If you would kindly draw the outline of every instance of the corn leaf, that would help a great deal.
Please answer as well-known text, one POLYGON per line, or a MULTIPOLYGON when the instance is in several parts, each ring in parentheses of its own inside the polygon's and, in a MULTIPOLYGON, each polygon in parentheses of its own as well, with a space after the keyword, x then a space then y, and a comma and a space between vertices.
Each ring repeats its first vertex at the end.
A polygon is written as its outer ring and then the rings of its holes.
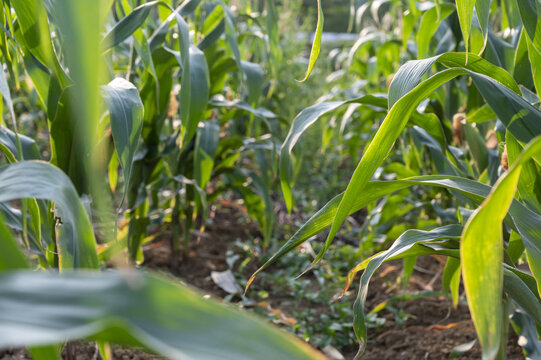
MULTIPOLYGON (((541 173, 538 171, 534 161, 530 159, 523 164, 517 187, 521 198, 525 204, 527 206, 532 210, 541 213, 541 173)), ((505 137, 509 164, 513 164, 519 156, 523 149, 520 143, 514 138, 510 132, 507 132, 505 137)))
POLYGON ((523 26, 537 51, 541 53, 541 26, 539 26, 539 18, 541 18, 541 5, 538 0, 518 0, 517 4, 520 14, 522 20, 523 26))
POLYGON ((531 65, 531 73, 533 80, 536 89, 541 89, 541 49, 535 47, 533 43, 529 38, 525 37, 526 38, 528 54, 529 61, 531 65))
MULTIPOLYGON (((360 343, 360 350, 356 357, 360 356, 364 350, 366 342, 367 330, 365 322, 365 314, 364 309, 368 291, 368 287, 371 277, 381 264, 389 258, 396 256, 410 249, 416 244, 423 242, 429 242, 444 239, 457 239, 461 236, 462 229, 462 225, 448 225, 429 231, 413 230, 409 230, 403 233, 393 244, 389 249, 371 258, 366 267, 361 279, 358 295, 354 304, 354 321, 353 325, 357 338, 360 343)), ((348 277, 352 276, 348 274, 348 277)))
MULTIPOLYGON (((354 204, 348 215, 353 213, 368 205, 368 204, 394 192, 416 185, 441 187, 458 192, 477 204, 481 203, 490 191, 491 187, 476 181, 456 176, 436 176, 432 175, 413 177, 401 180, 387 181, 373 181, 368 183, 366 187, 355 200, 354 204)), ((280 258, 313 236, 331 226, 335 217, 344 193, 342 193, 332 199, 306 222, 272 257, 253 274, 248 282, 247 288, 258 274, 280 258)), ((514 228, 517 228, 525 244, 532 254, 538 254, 541 259, 541 220, 541 216, 529 210, 518 201, 513 201, 509 211, 510 218, 507 223, 514 228)))
POLYGON ((59 228, 58 241, 60 265, 61 270, 76 268, 88 268, 93 269, 98 268, 98 261, 96 245, 90 221, 75 189, 69 179, 61 170, 47 163, 34 161, 23 161, 0 168, 0 182, 2 186, 0 190, 0 202, 24 198, 46 199, 55 202, 57 214, 63 225, 59 228))
POLYGON ((432 67, 436 62, 447 67, 462 67, 473 72, 488 75, 500 83, 509 88, 520 95, 520 90, 513 78, 503 69, 492 64, 478 56, 473 54, 469 54, 470 61, 466 64, 465 53, 445 53, 426 59, 409 61, 400 68, 390 84, 389 91, 389 109, 401 98, 414 88, 415 88, 422 78, 432 67))
POLYGON ((317 24, 313 42, 310 54, 309 61, 305 77, 299 81, 303 82, 306 81, 311 73, 316 62, 320 52, 322 33, 323 33, 324 17, 321 4, 321 0, 317 0, 318 11, 317 24))
POLYGON ((16 13, 21 35, 16 37, 20 43, 24 44, 25 48, 43 65, 47 67, 56 74, 61 84, 67 85, 68 81, 67 77, 61 67, 54 53, 49 28, 47 13, 42 1, 38 0, 15 0, 10 2, 16 13))
POLYGON ((505 175, 496 184, 487 198, 469 219, 465 227, 461 243, 462 274, 471 314, 482 346, 483 358, 492 359, 497 355, 500 346, 503 309, 501 300, 503 285, 503 274, 501 266, 503 259, 503 238, 501 225, 511 204, 523 164, 535 154, 541 153, 541 136, 530 142, 521 155, 505 175))
POLYGON ((449 53, 438 57, 424 60, 412 61, 404 65, 405 71, 399 71, 393 80, 397 82, 398 88, 394 90, 389 89, 389 99, 392 106, 355 170, 347 187, 325 243, 321 251, 307 270, 319 262, 332 242, 340 227, 348 215, 354 202, 389 152, 417 105, 441 85, 460 75, 467 74, 471 76, 482 95, 517 139, 527 141, 541 132, 541 112, 503 84, 508 84, 515 90, 519 91, 511 76, 504 71, 478 57, 466 65, 466 54, 456 53, 449 53), (453 67, 437 73, 426 80, 415 86, 417 82, 428 69, 432 62, 437 60, 453 67), (391 96, 401 99, 393 104, 391 96), (488 76, 495 76, 503 81, 497 81, 488 76), (502 104, 502 96, 505 96, 506 102, 502 104), (507 105, 509 100, 513 106, 507 105), (475 72, 480 70, 483 74, 475 72))
POLYGON ((484 51, 487 45, 489 38, 489 29, 490 25, 489 20, 489 13, 491 0, 475 0, 475 8, 477 17, 481 30, 483 38, 483 45, 479 53, 479 55, 484 51))
POLYGON ((331 112, 344 105, 352 103, 357 103, 381 107, 385 107, 385 99, 369 95, 360 98, 344 101, 333 101, 320 103, 307 108, 300 112, 293 121, 293 123, 285 140, 281 147, 280 156, 280 177, 282 190, 288 211, 290 212, 293 205, 293 199, 291 190, 292 172, 291 156, 293 148, 303 133, 322 116, 331 112))
POLYGON ((142 345, 169 358, 204 359, 324 359, 325 357, 294 337, 268 325, 256 318, 202 296, 189 288, 156 276, 134 272, 119 273, 115 272, 94 273, 90 272, 76 272, 68 274, 38 273, 27 270, 0 274, 0 347, 50 344, 71 339, 87 338, 129 345, 142 345))
MULTIPOLYGON (((466 52, 467 54, 469 51, 469 44, 470 34, 473 16, 474 9, 476 0, 456 0, 457 12, 462 33, 466 52)), ((467 62, 467 55, 466 60, 467 62)))
POLYGON ((157 5, 160 1, 150 1, 135 8, 126 16, 117 23, 114 26, 105 36, 102 42, 104 46, 104 50, 119 44, 133 34, 138 28, 142 26, 149 14, 153 6, 157 5))
POLYGON ((451 4, 440 4, 442 5, 433 7, 425 12, 422 17, 418 32, 416 36, 417 46, 418 58, 427 58, 429 46, 434 34, 441 22, 451 14, 456 8, 451 4))
POLYGON ((211 177, 213 166, 214 168, 214 161, 219 140, 220 132, 219 122, 216 120, 211 120, 209 121, 203 122, 203 126, 199 127, 196 139, 194 159, 194 176, 196 181, 200 188, 205 189, 206 186, 211 177))
POLYGON ((7 225, 4 220, 4 216, 0 212, 0 235, 2 251, 0 253, 0 273, 8 270, 21 269, 28 269, 30 266, 26 257, 22 252, 20 248, 7 225))
POLYGON ((108 84, 102 87, 102 92, 104 99, 108 106, 110 118, 111 130, 117 155, 123 171, 125 184, 124 189, 124 197, 129 185, 133 164, 133 159, 137 149, 139 142, 143 125, 143 105, 137 89, 132 83, 122 78, 116 78, 108 84))
POLYGON ((13 158, 12 161, 20 158, 28 160, 36 160, 40 159, 39 150, 35 141, 31 138, 27 136, 20 134, 16 135, 12 130, 6 128, 0 127, 0 143, 10 152, 6 155, 12 154, 13 158), (17 149, 16 136, 18 136, 21 144, 22 156, 19 156, 17 149))

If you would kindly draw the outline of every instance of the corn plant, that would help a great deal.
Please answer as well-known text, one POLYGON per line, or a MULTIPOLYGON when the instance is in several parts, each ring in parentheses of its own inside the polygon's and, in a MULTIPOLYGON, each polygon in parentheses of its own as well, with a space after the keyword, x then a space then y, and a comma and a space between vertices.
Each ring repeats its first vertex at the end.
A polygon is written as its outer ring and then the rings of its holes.
MULTIPOLYGON (((127 268, 121 271, 105 270, 107 264, 126 264, 123 254, 133 261, 140 260, 141 247, 152 219, 171 224, 178 237, 182 224, 185 242, 198 214, 206 215, 206 185, 217 176, 253 181, 242 193, 250 202, 249 210, 261 225, 267 244, 272 236, 273 222, 270 215, 267 180, 255 164, 239 160, 272 155, 274 143, 267 141, 265 135, 277 116, 258 106, 264 80, 262 66, 242 59, 262 60, 269 53, 279 57, 279 50, 257 39, 240 51, 233 12, 225 2, 184 1, 177 7, 174 1, 152 1, 140 5, 135 1, 14 0, 2 2, 2 63, 6 65, 0 73, 0 91, 7 109, 0 128, 0 148, 5 163, 0 169, 0 228, 2 247, 0 258, 0 347, 27 346, 34 358, 57 359, 66 341, 84 339, 96 340, 103 358, 111 358, 107 343, 133 344, 172 358, 228 359, 271 358, 323 358, 317 351, 257 319, 203 296, 177 281, 127 268), (37 113, 30 121, 22 116, 29 110, 37 113), (17 108, 15 99, 21 99, 26 108, 17 108), (226 124, 236 131, 223 131, 226 124), (121 224, 123 215, 128 225, 121 224)), ((269 1, 269 18, 276 15, 269 1)), ((172 248, 178 250, 178 238, 173 239, 172 248)), ((268 31, 276 31, 269 19, 268 31)))
MULTIPOLYGON (((393 222, 391 236, 394 241, 389 248, 360 261, 348 274, 347 289, 358 272, 364 270, 354 308, 354 330, 360 344, 359 357, 365 349, 367 336, 365 304, 370 278, 384 261, 404 258, 406 271, 412 271, 417 256, 439 254, 448 258, 443 274, 443 285, 457 305, 460 281, 463 282, 471 314, 481 345, 484 359, 504 358, 509 316, 516 331, 526 339, 524 349, 526 356, 539 356, 539 332, 541 303, 539 298, 541 233, 541 116, 538 91, 541 85, 539 69, 541 49, 539 36, 541 3, 537 0, 509 1, 460 0, 427 2, 364 2, 353 10, 351 26, 363 27, 358 40, 350 50, 332 80, 350 86, 301 111, 294 120, 281 149, 280 168, 281 187, 288 210, 294 207, 292 184, 295 178, 292 151, 304 132, 326 114, 344 114, 344 121, 337 127, 338 121, 328 122, 339 136, 356 129, 347 122, 376 122, 371 138, 362 140, 366 145, 345 191, 331 200, 305 223, 252 277, 248 283, 279 258, 316 234, 331 228, 322 249, 306 272, 320 261, 349 215, 381 199, 381 209, 385 201, 404 189, 436 188, 440 190, 415 190, 433 210, 424 211, 427 218, 413 224, 393 222), (394 26, 395 32, 384 32, 394 26)), ((317 55, 319 46, 317 32, 312 54, 317 55)), ((359 147, 352 147, 349 156, 355 160, 359 147)), ((317 31, 324 21, 321 7, 317 31)))

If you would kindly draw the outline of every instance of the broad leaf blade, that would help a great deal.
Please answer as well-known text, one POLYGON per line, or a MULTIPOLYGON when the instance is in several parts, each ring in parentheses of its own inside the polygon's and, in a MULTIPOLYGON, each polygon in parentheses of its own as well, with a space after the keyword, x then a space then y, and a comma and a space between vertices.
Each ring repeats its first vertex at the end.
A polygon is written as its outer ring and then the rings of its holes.
POLYGON ((357 103, 376 106, 384 108, 386 104, 385 98, 368 95, 359 98, 345 101, 333 101, 320 103, 307 108, 300 112, 295 118, 288 134, 282 145, 280 153, 280 177, 282 190, 288 211, 290 212, 293 205, 293 199, 291 189, 291 155, 293 148, 304 132, 322 116, 331 112, 343 105, 353 103, 357 103))
POLYGON ((325 357, 294 337, 272 327, 260 320, 202 296, 189 288, 158 277, 134 272, 122 273, 113 272, 56 274, 21 271, 0 275, 0 347, 49 344, 69 339, 88 338, 130 345, 142 345, 172 359, 186 358, 191 359, 324 359, 325 357))
POLYGON ((461 243, 461 255, 464 284, 472 317, 482 346, 484 358, 495 358, 499 350, 501 338, 502 316, 502 304, 501 300, 503 285, 503 274, 501 265, 503 260, 503 246, 502 223, 512 202, 523 164, 534 155, 541 153, 541 137, 537 137, 529 144, 512 168, 496 184, 487 198, 469 219, 465 227, 461 243))
POLYGON ((466 53, 470 52, 469 51, 469 46, 470 32, 472 23, 474 7, 475 7, 476 0, 456 0, 457 12, 465 46, 466 53))
POLYGON ((143 125, 143 105, 137 89, 132 83, 122 78, 116 78, 108 84, 102 87, 102 92, 104 99, 108 106, 109 111, 111 128, 116 152, 123 171, 125 183, 124 190, 125 195, 129 185, 133 164, 133 159, 137 149, 139 142, 143 125))
POLYGON ((158 3, 158 1, 151 1, 137 7, 129 14, 120 20, 104 37, 103 42, 105 49, 116 46, 130 36, 141 26, 142 26, 149 14, 152 7, 158 3))
POLYGON ((58 240, 60 264, 59 265, 61 270, 73 268, 98 268, 98 260, 95 239, 90 221, 74 187, 67 176, 57 168, 45 162, 25 161, 5 166, 0 168, 0 202, 24 198, 46 199, 55 202, 57 209, 57 213, 63 224, 59 229, 58 240))

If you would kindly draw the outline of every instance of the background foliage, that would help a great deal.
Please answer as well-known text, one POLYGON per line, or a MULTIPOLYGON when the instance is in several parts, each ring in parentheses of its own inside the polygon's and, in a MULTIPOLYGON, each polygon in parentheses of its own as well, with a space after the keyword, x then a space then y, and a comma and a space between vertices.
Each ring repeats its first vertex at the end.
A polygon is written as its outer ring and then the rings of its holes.
MULTIPOLYGON (((103 357, 108 357, 106 342, 143 346, 168 357, 225 358, 322 358, 313 348, 239 311, 206 299, 174 280, 133 270, 144 262, 142 248, 167 230, 172 254, 187 253, 193 234, 204 233, 212 204, 232 196, 240 197, 248 215, 258 224, 261 236, 255 244, 265 261, 245 285, 285 255, 295 259, 295 248, 328 228, 328 234, 310 263, 293 261, 283 277, 317 270, 326 254, 345 280, 344 294, 362 269, 357 298, 351 310, 339 309, 340 317, 350 316, 361 357, 371 322, 366 302, 371 277, 385 261, 403 259, 403 279, 407 283, 419 255, 444 255, 442 287, 457 305, 462 283, 485 359, 504 358, 509 321, 517 333, 527 338, 522 348, 528 357, 539 353, 541 250, 541 119, 538 90, 541 85, 541 3, 537 0, 378 1, 324 2, 225 1, 37 0, 5 0, 1 9, 2 97, 0 192, 2 251, 0 255, 0 346, 29 346, 34 358, 56 358, 66 339, 97 339, 103 357), (292 236, 285 240, 276 214, 282 206, 306 219, 292 236), (329 40, 327 31, 349 31, 355 40, 329 40), (332 243, 336 237, 354 238, 355 247, 332 243), (312 28, 311 50, 304 45, 312 28), (362 210, 360 222, 351 216, 362 210)), ((171 256, 171 269, 178 267, 179 256, 171 256)))

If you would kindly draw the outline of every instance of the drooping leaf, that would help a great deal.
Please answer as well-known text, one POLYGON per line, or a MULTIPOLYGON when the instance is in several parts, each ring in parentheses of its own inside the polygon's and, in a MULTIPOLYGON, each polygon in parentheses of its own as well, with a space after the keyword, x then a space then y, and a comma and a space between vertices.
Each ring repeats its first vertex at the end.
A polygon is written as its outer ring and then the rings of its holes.
POLYGON ((126 193, 130 180, 133 164, 133 159, 140 141, 141 132, 143 125, 143 105, 137 89, 132 83, 122 78, 116 78, 102 88, 102 93, 105 101, 108 106, 112 134, 117 155, 124 174, 125 187, 124 194, 126 193))
POLYGON ((345 101, 333 101, 320 103, 307 108, 300 112, 295 118, 288 134, 282 145, 280 153, 280 175, 282 190, 288 211, 292 211, 293 201, 291 190, 291 155, 293 148, 303 133, 305 131, 322 116, 334 110, 343 105, 354 103, 366 104, 381 107, 386 107, 386 102, 384 98, 368 95, 359 98, 345 101))
MULTIPOLYGON (((364 191, 360 193, 350 211, 350 215, 366 206, 370 203, 394 192, 416 185, 442 187, 459 193, 479 205, 489 193, 492 187, 469 179, 452 176, 420 176, 405 179, 390 181, 373 181, 368 183, 364 191)), ((306 222, 272 257, 253 274, 248 282, 248 287, 258 274, 263 271, 276 261, 311 237, 331 226, 344 193, 342 193, 332 199, 306 222)), ((509 210, 511 220, 509 224, 517 228, 525 244, 534 255, 537 251, 541 255, 541 216, 530 211, 518 201, 514 201, 509 210)))
POLYGON ((51 200, 56 204, 57 216, 63 224, 59 229, 58 239, 59 257, 60 262, 59 266, 61 270, 75 268, 88 268, 93 269, 98 268, 98 260, 95 241, 91 224, 87 214, 79 198, 75 189, 67 176, 57 168, 47 163, 34 161, 23 161, 0 168, 0 182, 2 186, 0 190, 0 202, 24 198, 31 198, 51 200))
POLYGON ((511 76, 501 69, 478 57, 466 64, 465 54, 457 53, 449 53, 435 58, 408 62, 403 73, 398 72, 394 78, 391 89, 395 80, 399 87, 395 90, 389 89, 391 109, 371 142, 368 146, 351 178, 341 202, 323 248, 307 270, 319 262, 325 253, 351 209, 355 200, 371 178, 378 166, 382 163, 416 107, 419 103, 441 85, 460 75, 466 74, 470 75, 483 96, 513 134, 521 141, 528 141, 537 134, 541 133, 541 112, 535 108, 514 92, 519 90, 511 76), (415 85, 428 69, 427 64, 440 59, 442 63, 452 67, 437 73, 419 84, 415 85), (502 103, 502 96, 511 101, 512 106, 502 103), (490 76, 498 77, 502 82, 494 80, 490 76), (392 98, 399 100, 393 104, 392 98))
POLYGON ((322 8, 321 4, 321 0, 317 0, 318 11, 317 24, 315 33, 310 54, 310 56, 307 69, 306 74, 302 80, 299 81, 303 82, 306 81, 310 75, 316 62, 320 52, 322 33, 323 33, 324 17, 322 8))
POLYGON ((253 115, 262 119, 272 119, 277 118, 277 115, 265 108, 255 108, 251 107, 248 103, 240 101, 230 101, 214 98, 209 101, 209 106, 221 107, 234 108, 238 109, 243 110, 253 115))
POLYGON ((105 36, 103 40, 104 50, 117 45, 133 34, 138 28, 142 26, 149 14, 152 8, 160 2, 158 1, 150 1, 135 8, 126 16, 119 21, 105 36))
POLYGON ((360 343, 360 350, 357 357, 363 352, 366 344, 367 329, 365 322, 365 313, 364 309, 368 290, 368 285, 373 274, 386 259, 398 255, 402 252, 406 251, 416 244, 423 242, 429 242, 442 239, 452 239, 459 238, 463 227, 459 225, 449 225, 429 231, 413 230, 409 230, 402 234, 393 244, 389 249, 371 258, 367 264, 362 276, 357 298, 354 304, 354 328, 357 338, 360 343))
POLYGON ((19 139, 21 144, 22 152, 22 156, 19 156, 17 149, 16 136, 14 132, 9 129, 0 126, 0 144, 6 147, 13 156, 14 161, 16 159, 36 160, 40 159, 39 150, 35 141, 29 137, 21 134, 18 134, 19 139))
POLYGON ((248 90, 247 102, 252 106, 256 107, 260 96, 262 91, 264 79, 262 70, 260 65, 251 62, 245 61, 241 61, 242 69, 246 77, 246 82, 248 90))
POLYGON ((20 27, 21 36, 17 38, 40 63, 56 74, 61 84, 65 86, 68 82, 67 77, 61 67, 54 53, 46 10, 41 0, 15 0, 10 2, 14 9, 17 16, 17 21, 20 27))
POLYGON ((389 88, 389 109, 402 97, 414 88, 431 68, 433 64, 438 63, 448 67, 460 67, 478 73, 488 75, 520 95, 520 90, 512 77, 504 70, 473 54, 469 54, 469 62, 466 64, 464 53, 446 53, 426 59, 410 61, 403 65, 394 77, 389 88))

